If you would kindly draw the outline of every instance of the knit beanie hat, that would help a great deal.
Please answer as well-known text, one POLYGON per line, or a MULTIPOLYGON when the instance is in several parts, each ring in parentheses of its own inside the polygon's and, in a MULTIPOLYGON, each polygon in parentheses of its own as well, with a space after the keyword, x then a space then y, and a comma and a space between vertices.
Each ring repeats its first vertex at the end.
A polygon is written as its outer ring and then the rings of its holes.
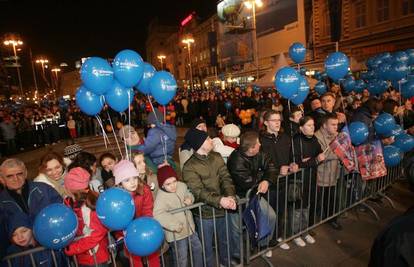
POLYGON ((89 187, 90 176, 91 176, 89 172, 84 169, 80 167, 76 167, 76 168, 71 169, 64 178, 64 185, 66 189, 73 190, 81 190, 89 187))
POLYGON ((28 215, 22 212, 17 212, 12 215, 12 216, 8 218, 8 226, 7 224, 8 236, 8 237, 10 241, 13 235, 13 234, 17 228, 21 227, 25 227, 29 229, 32 229, 32 224, 28 215))
POLYGON ((192 128, 188 130, 184 138, 186 143, 195 151, 197 151, 203 144, 208 137, 207 133, 203 131, 201 131, 197 129, 192 128))
POLYGON ((71 159, 72 160, 83 150, 81 146, 77 144, 73 144, 73 145, 66 146, 64 149, 64 156, 71 159))
POLYGON ((234 124, 225 124, 227 125, 223 126, 221 131, 222 131, 223 136, 232 137, 234 138, 239 137, 240 133, 240 131, 239 127, 234 124))
POLYGON ((175 171, 171 166, 167 165, 158 169, 157 173, 158 185, 161 187, 167 179, 173 177, 177 178, 177 175, 175 171))
POLYGON ((158 122, 161 123, 164 121, 164 117, 162 113, 157 109, 155 107, 154 112, 149 112, 147 119, 148 124, 156 124, 158 118, 158 122), (156 117, 154 114, 155 111, 156 117))
POLYGON ((129 178, 133 177, 137 177, 140 175, 139 174, 133 163, 127 160, 121 160, 114 166, 112 171, 115 178, 115 184, 118 185, 129 178))
POLYGON ((191 128, 196 129, 197 126, 202 123, 206 123, 207 122, 203 119, 201 118, 197 118, 192 122, 191 127, 191 128))

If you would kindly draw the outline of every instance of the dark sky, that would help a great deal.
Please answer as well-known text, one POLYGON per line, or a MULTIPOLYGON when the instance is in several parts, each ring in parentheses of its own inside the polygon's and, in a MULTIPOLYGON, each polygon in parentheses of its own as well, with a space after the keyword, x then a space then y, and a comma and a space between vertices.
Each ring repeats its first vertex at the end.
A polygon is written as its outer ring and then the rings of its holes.
POLYGON ((120 1, 48 1, 34 0, 21 2, 17 0, 0 0, 0 32, 1 36, 9 32, 19 33, 25 44, 23 54, 31 48, 34 56, 44 55, 54 62, 67 62, 73 69, 75 60, 87 56, 114 57, 117 52, 126 48, 134 49, 145 58, 145 42, 147 35, 147 25, 152 18, 157 17, 172 24, 179 25, 180 21, 193 10, 201 17, 205 17, 214 13, 216 9, 216 0, 172 0, 168 1, 156 0, 143 1, 137 0, 132 2, 120 1))

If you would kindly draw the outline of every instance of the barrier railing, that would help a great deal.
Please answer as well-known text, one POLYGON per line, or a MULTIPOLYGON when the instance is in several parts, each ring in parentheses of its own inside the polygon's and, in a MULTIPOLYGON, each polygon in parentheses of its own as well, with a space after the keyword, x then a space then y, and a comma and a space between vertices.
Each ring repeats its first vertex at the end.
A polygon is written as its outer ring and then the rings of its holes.
MULTIPOLYGON (((192 205, 168 211, 172 214, 182 213, 193 216, 195 224, 187 222, 185 226, 188 235, 178 240, 174 232, 174 240, 168 243, 170 249, 160 252, 160 261, 162 266, 238 266, 244 266, 260 256, 271 266, 270 262, 265 254, 277 247, 296 238, 309 235, 311 230, 327 222, 333 222, 343 213, 359 205, 369 209, 378 220, 379 218, 375 210, 366 201, 373 198, 385 198, 394 207, 390 198, 385 195, 385 190, 401 176, 402 166, 387 168, 387 175, 373 180, 363 181, 359 173, 346 173, 344 168, 338 164, 339 172, 334 174, 329 168, 330 161, 324 163, 313 169, 303 169, 296 173, 278 177, 277 182, 269 187, 268 192, 262 196, 261 208, 274 230, 270 237, 260 242, 253 242, 243 222, 243 212, 249 202, 249 196, 255 194, 255 188, 251 189, 243 199, 238 199, 238 207, 236 211, 221 210, 202 203, 196 203, 192 205), (277 246, 273 246, 272 240, 278 240, 277 246)), ((37 266, 34 259, 34 255, 42 251, 48 251, 52 254, 53 266, 58 266, 56 258, 56 252, 39 247, 7 256, 3 260, 9 266, 13 266, 13 261, 20 257, 25 257, 29 256, 32 266, 37 266)), ((115 267, 121 259, 120 242, 110 242, 111 264, 115 267)), ((78 266, 75 257, 65 259, 67 266, 78 266)), ((144 256, 143 261, 148 261, 144 256)))

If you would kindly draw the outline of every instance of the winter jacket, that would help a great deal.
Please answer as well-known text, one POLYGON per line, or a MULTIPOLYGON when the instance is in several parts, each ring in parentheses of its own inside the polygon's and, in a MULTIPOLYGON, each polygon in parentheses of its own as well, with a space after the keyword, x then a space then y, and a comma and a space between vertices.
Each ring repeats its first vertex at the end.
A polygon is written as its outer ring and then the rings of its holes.
MULTIPOLYGON (((62 203, 62 197, 50 186, 48 184, 28 181, 27 180, 25 186, 27 186, 28 194, 27 202, 28 212, 27 214, 33 222, 36 216, 42 209, 51 204, 56 203, 62 203)), ((11 216, 17 212, 24 212, 24 211, 15 200, 9 193, 8 190, 3 190, 0 194, 0 206, 3 211, 7 216, 11 216)))
POLYGON ((108 246, 108 229, 102 224, 98 218, 96 211, 92 210, 84 204, 79 208, 74 208, 74 211, 78 219, 78 225, 77 236, 74 241, 69 244, 65 249, 66 256, 75 256, 79 264, 88 265, 95 265, 94 252, 97 264, 109 262, 110 256, 107 248, 108 246))
POLYGON ((294 157, 295 161, 299 166, 301 168, 317 167, 318 163, 317 156, 323 152, 319 143, 315 136, 309 137, 304 135, 301 133, 295 136, 293 140, 294 144, 294 157), (311 158, 308 161, 302 161, 307 158, 311 158))
POLYGON ((281 133, 278 135, 271 134, 267 132, 261 132, 260 137, 261 148, 265 153, 269 154, 274 164, 277 171, 279 172, 281 166, 288 165, 291 163, 290 159, 292 158, 291 145, 291 138, 287 135, 285 133, 281 133))
POLYGON ((191 156, 193 153, 193 149, 182 149, 180 146, 179 151, 179 157, 180 169, 182 170, 185 163, 191 156))
POLYGON ((176 129, 174 125, 163 124, 157 123, 156 127, 149 129, 147 136, 145 140, 144 144, 136 146, 132 146, 132 151, 143 151, 145 155, 150 157, 154 164, 158 166, 163 163, 165 158, 164 153, 166 153, 168 157, 172 158, 175 148, 175 144, 177 137, 176 129))
POLYGON ((372 116, 368 108, 364 106, 362 106, 356 110, 352 116, 351 121, 352 122, 359 121, 364 123, 368 128, 369 135, 365 143, 368 143, 374 141, 375 137, 375 129, 373 123, 374 118, 372 116))
POLYGON ((136 193, 132 193, 132 196, 134 200, 135 210, 135 218, 140 218, 138 217, 144 216, 153 217, 153 211, 154 203, 151 190, 148 185, 144 185, 144 189, 142 195, 136 193))
MULTIPOLYGON (((184 165, 182 172, 183 181, 186 183, 193 194, 196 202, 202 202, 206 204, 202 208, 202 212, 203 218, 212 218, 212 207, 215 207, 215 216, 224 216, 224 211, 220 205, 220 200, 222 197, 235 196, 235 189, 231 177, 223 160, 219 154, 213 151, 212 151, 207 155, 201 155, 195 152, 188 161, 184 165)), ((198 216, 198 208, 194 213, 198 216)))
MULTIPOLYGON (((54 267, 55 265, 53 259, 52 254, 50 249, 47 249, 33 253, 32 253, 35 264, 40 267, 54 267)), ((11 259, 11 266, 16 267, 33 267, 30 255, 24 255, 26 256, 21 256, 11 259)), ((56 259, 57 266, 63 266, 61 267, 67 266, 67 262, 66 257, 62 251, 55 250, 54 252, 56 259)), ((34 249, 34 247, 25 248, 15 245, 11 245, 7 250, 7 255, 9 255, 26 251, 30 249, 34 249)))
POLYGON ((271 184, 275 184, 277 179, 278 172, 277 172, 273 163, 269 155, 262 151, 260 151, 257 155, 253 156, 248 156, 242 152, 237 148, 230 156, 227 163, 227 166, 230 173, 233 181, 235 185, 237 195, 241 198, 245 197, 248 190, 262 181, 267 180, 271 184))
POLYGON ((62 197, 65 197, 66 196, 64 186, 64 178, 66 174, 66 171, 64 171, 58 180, 54 181, 51 180, 47 175, 43 173, 39 173, 37 177, 33 180, 36 182, 46 183, 56 190, 62 197))
POLYGON ((219 137, 217 137, 212 139, 213 143, 213 151, 219 153, 222 157, 225 163, 227 163, 227 160, 228 158, 234 150, 234 148, 229 146, 225 145, 219 137))
MULTIPOLYGON (((325 153, 325 161, 321 163, 318 167, 317 172, 317 185, 323 187, 332 186, 336 186, 337 179, 341 178, 340 177, 340 163, 338 158, 336 154, 329 148, 325 153)), ((320 145, 323 152, 336 137, 335 135, 331 136, 321 127, 315 134, 315 138, 316 137, 320 145)))
POLYGON ((179 181, 177 184, 177 189, 175 193, 168 192, 162 189, 158 191, 157 196, 155 200, 154 207, 154 218, 160 222, 163 227, 165 231, 166 237, 167 242, 172 242, 175 240, 180 240, 185 238, 195 233, 195 227, 192 214, 190 210, 180 212, 172 214, 169 211, 180 208, 185 207, 184 200, 185 197, 191 197, 192 201, 194 201, 194 197, 188 189, 186 184, 179 181))

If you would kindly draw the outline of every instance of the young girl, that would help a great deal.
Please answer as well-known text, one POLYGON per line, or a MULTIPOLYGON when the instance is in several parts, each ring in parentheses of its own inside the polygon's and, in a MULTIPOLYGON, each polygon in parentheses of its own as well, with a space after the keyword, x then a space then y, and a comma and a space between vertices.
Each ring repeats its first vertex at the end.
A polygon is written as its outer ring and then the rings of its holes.
MULTIPOLYGON (((148 185, 147 185, 139 178, 139 173, 132 162, 126 160, 122 160, 116 164, 113 169, 113 173, 115 178, 115 184, 120 187, 130 192, 134 200, 135 208, 135 218, 138 218, 142 216, 153 217, 153 199, 151 191, 148 185)), ((158 251, 147 257, 149 267, 160 267, 159 255, 158 251)), ((132 261, 134 267, 142 267, 143 263, 141 257, 137 256, 130 255, 130 261, 132 261)), ((127 249, 125 255, 129 256, 127 249)))
POLYGON ((95 209, 98 193, 88 189, 89 187, 90 173, 84 169, 76 167, 69 171, 64 180, 65 187, 70 196, 65 199, 65 204, 73 209, 78 219, 78 225, 77 238, 64 249, 67 256, 75 256, 80 267, 94 266, 105 267, 107 266, 110 258, 108 250, 108 229, 103 225, 101 223, 97 216, 95 209))
POLYGON ((196 232, 192 215, 190 210, 172 214, 169 212, 172 210, 184 207, 190 205, 194 202, 194 198, 184 182, 177 181, 177 175, 173 168, 167 165, 158 169, 157 175, 159 183, 161 187, 157 194, 154 206, 154 216, 161 224, 165 230, 166 238, 171 247, 174 261, 174 266, 188 266, 188 259, 190 258, 187 252, 190 245, 191 247, 193 261, 192 266, 203 266, 202 255, 202 249, 200 241, 196 232))
POLYGON ((68 127, 71 138, 73 139, 77 138, 76 125, 75 119, 74 121, 72 114, 71 116, 70 114, 69 119, 67 123, 67 127, 68 127))
POLYGON ((109 188, 113 186, 114 186, 115 182, 114 181, 114 177, 112 172, 113 168, 117 162, 118 161, 116 157, 111 153, 107 152, 107 153, 102 154, 99 160, 99 163, 101 167, 101 175, 105 188, 109 188))
POLYGON ((146 165, 144 154, 141 150, 138 152, 132 153, 132 159, 137 170, 139 174, 139 178, 146 184, 148 185, 152 192, 153 198, 154 200, 156 196, 159 188, 159 183, 158 185, 157 177, 146 165))

